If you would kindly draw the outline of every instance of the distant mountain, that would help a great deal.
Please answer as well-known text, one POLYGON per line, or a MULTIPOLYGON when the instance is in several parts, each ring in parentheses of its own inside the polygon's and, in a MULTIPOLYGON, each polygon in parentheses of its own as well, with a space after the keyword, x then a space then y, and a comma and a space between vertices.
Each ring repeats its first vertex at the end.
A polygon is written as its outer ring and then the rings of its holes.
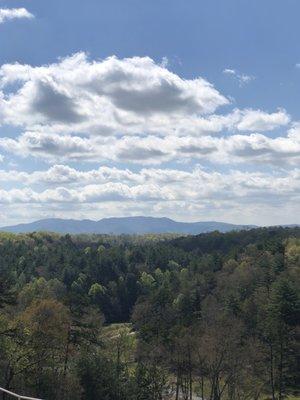
POLYGON ((45 219, 30 223, 0 228, 0 231, 4 231, 14 233, 22 233, 38 231, 47 231, 65 234, 67 233, 74 234, 90 233, 101 234, 112 234, 116 235, 123 234, 171 233, 186 234, 194 235, 217 230, 223 232, 253 228, 255 226, 243 225, 236 225, 227 223, 210 221, 190 223, 182 222, 177 222, 168 218, 157 218, 151 217, 138 216, 134 217, 112 218, 105 218, 98 221, 87 220, 57 219, 45 219))

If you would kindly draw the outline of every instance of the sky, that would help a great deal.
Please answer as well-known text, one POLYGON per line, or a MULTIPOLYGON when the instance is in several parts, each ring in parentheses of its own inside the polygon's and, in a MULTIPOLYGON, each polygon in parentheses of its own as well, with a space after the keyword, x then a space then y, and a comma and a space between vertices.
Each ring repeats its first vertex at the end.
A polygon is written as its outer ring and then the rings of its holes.
POLYGON ((172 218, 179 221, 220 221, 243 224, 271 225, 300 223, 300 27, 298 20, 300 5, 299 0, 151 0, 84 0, 0 0, 0 227, 50 217, 99 220, 104 217, 142 215, 172 218))

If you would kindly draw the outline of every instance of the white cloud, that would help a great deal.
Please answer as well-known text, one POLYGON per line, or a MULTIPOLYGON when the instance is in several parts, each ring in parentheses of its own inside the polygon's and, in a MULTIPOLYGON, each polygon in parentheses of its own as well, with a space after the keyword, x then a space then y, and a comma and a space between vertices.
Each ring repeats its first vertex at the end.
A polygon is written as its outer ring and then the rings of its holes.
POLYGON ((0 24, 10 20, 17 19, 30 19, 34 18, 33 14, 30 13, 27 9, 23 8, 17 8, 7 9, 9 8, 1 9, 0 7, 0 24))
POLYGON ((290 117, 284 109, 280 109, 276 112, 272 113, 267 113, 260 110, 250 110, 252 109, 243 111, 243 115, 240 121, 237 125, 237 129, 241 131, 268 131, 287 125, 290 121, 290 117))
POLYGON ((28 131, 47 135, 78 135, 83 134, 96 137, 137 135, 176 136, 195 136, 220 133, 225 130, 254 131, 266 131, 289 124, 290 118, 284 109, 269 114, 260 110, 235 110, 227 114, 215 114, 219 107, 229 104, 229 100, 204 79, 200 77, 193 79, 184 79, 168 70, 166 63, 158 64, 148 57, 136 57, 124 59, 113 57, 98 61, 92 61, 82 52, 61 60, 57 63, 39 67, 17 64, 4 64, 0 69, 0 123, 23 128, 28 131))
POLYGON ((197 167, 189 171, 174 169, 144 168, 136 172, 107 166, 92 170, 85 171, 72 168, 65 165, 56 165, 46 170, 35 171, 31 173, 12 171, 0 171, 0 181, 7 179, 12 184, 15 178, 15 188, 0 191, 0 202, 5 212, 7 221, 16 216, 21 219, 23 205, 30 205, 31 215, 37 217, 58 216, 66 218, 90 218, 97 219, 109 215, 132 215, 148 213, 159 216, 166 215, 189 220, 207 219, 211 216, 229 221, 253 223, 268 223, 271 211, 282 221, 292 221, 300 195, 300 170, 296 168, 287 172, 242 172, 234 169, 226 173, 206 170, 197 167))
POLYGON ((97 136, 150 134, 163 135, 169 134, 174 135, 216 133, 224 129, 255 130, 266 130, 289 123, 289 118, 284 110, 269 114, 256 110, 235 111, 227 115, 212 115, 220 106, 229 104, 229 100, 221 94, 208 82, 201 78, 186 80, 169 71, 165 64, 157 64, 149 58, 136 57, 125 59, 113 57, 100 61, 90 61, 84 53, 79 53, 53 64, 40 67, 17 64, 5 64, 0 69, 0 122, 15 126, 21 126, 29 130, 50 133, 83 133, 97 136))
POLYGON ((91 161, 100 157, 99 151, 99 147, 93 139, 84 138, 76 136, 61 135, 55 134, 46 134, 38 132, 27 132, 15 139, 11 138, 0 138, 0 147, 6 151, 25 157, 31 156, 45 158, 49 160, 58 159, 67 159, 82 160, 90 158, 91 161))
POLYGON ((288 165, 299 165, 300 159, 300 135, 297 129, 292 129, 286 137, 281 137, 271 138, 258 133, 249 135, 234 135, 224 138, 215 138, 209 137, 197 138, 193 138, 186 140, 177 140, 177 152, 196 159, 208 160, 220 164, 250 163, 251 164, 269 164, 280 167, 284 167, 288 165))
POLYGON ((172 196, 165 190, 154 185, 149 185, 130 187, 121 183, 108 183, 101 185, 90 185, 83 187, 80 191, 63 187, 58 187, 54 189, 47 189, 42 192, 37 192, 28 188, 24 189, 0 190, 0 203, 57 203, 97 203, 99 202, 132 200, 139 201, 168 200, 172 200, 172 196))
POLYGON ((0 191, 0 198, 2 203, 46 203, 50 202, 63 203, 87 203, 128 200, 143 201, 184 201, 187 195, 190 202, 205 199, 217 199, 221 201, 235 198, 264 197, 266 202, 270 200, 267 196, 283 196, 300 194, 300 169, 295 169, 285 173, 252 173, 233 170, 227 173, 222 173, 214 171, 206 171, 198 167, 191 171, 187 171, 175 169, 142 169, 138 172, 134 173, 126 169, 118 169, 114 167, 101 167, 96 170, 82 171, 63 165, 56 165, 45 171, 37 171, 30 173, 14 171, 0 171, 0 180, 18 181, 21 185, 17 188, 0 191), (34 190, 32 185, 49 183, 54 186, 40 191, 34 190))
POLYGON ((270 165, 281 167, 300 165, 300 128, 296 125, 288 131, 287 136, 271 137, 259 133, 245 134, 235 134, 225 137, 205 136, 195 137, 191 136, 173 137, 169 136, 161 137, 149 135, 144 137, 134 136, 115 138, 98 138, 94 137, 86 138, 75 136, 47 134, 32 132, 28 132, 15 139, 11 138, 0 138, 0 149, 21 156, 42 158, 51 162, 67 162, 71 161, 96 162, 102 163, 107 161, 132 163, 137 165, 162 164, 169 161, 188 162, 192 160, 209 161, 218 164, 247 164, 252 163, 270 165))
POLYGON ((56 164, 45 170, 39 170, 29 173, 24 171, 12 170, 4 171, 6 170, 0 170, 0 182, 18 182, 26 185, 43 184, 52 186, 65 184, 69 185, 96 184, 110 182, 129 182, 142 183, 141 176, 138 174, 133 172, 128 169, 119 169, 115 167, 111 167, 103 166, 93 170, 82 171, 72 168, 68 165, 56 164))
POLYGON ((96 219, 111 215, 133 215, 142 214, 171 217, 184 220, 219 219, 226 221, 264 224, 273 223, 296 222, 297 206, 300 199, 300 170, 296 168, 288 172, 242 172, 234 169, 226 173, 206 170, 198 167, 190 171, 174 169, 144 168, 137 172, 105 166, 98 169, 83 171, 61 165, 56 165, 46 170, 35 171, 31 173, 12 171, 0 171, 0 181, 7 179, 12 184, 12 175, 15 179, 14 188, 0 191, 1 210, 6 211, 2 224, 28 219, 22 210, 30 208, 32 219, 53 216, 67 218, 89 218, 96 219))
POLYGON ((238 81, 240 87, 244 86, 244 85, 249 83, 255 79, 253 76, 241 73, 234 69, 227 68, 223 70, 223 74, 233 77, 234 79, 238 81))
POLYGON ((12 125, 19 125, 31 130, 50 129, 55 132, 92 133, 97 135, 138 133, 152 131, 162 126, 169 132, 176 128, 179 121, 185 118, 197 118, 213 112, 219 107, 230 102, 208 82, 200 77, 192 80, 183 79, 171 72, 163 65, 156 64, 153 60, 147 57, 136 57, 125 59, 111 57, 102 61, 89 61, 84 52, 64 59, 58 63, 40 67, 32 67, 28 65, 12 64, 3 65, 0 70, 0 86, 2 90, 0 98, 0 121, 12 125), (11 84, 17 84, 18 89, 11 90, 11 84))

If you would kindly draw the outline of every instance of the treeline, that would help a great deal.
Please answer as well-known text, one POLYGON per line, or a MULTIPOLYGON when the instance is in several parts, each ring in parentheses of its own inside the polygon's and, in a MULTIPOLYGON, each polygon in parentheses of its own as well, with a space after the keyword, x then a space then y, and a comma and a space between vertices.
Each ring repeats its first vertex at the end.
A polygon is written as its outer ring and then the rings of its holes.
POLYGON ((29 395, 34 395, 45 399, 128 400, 190 399, 196 394, 206 400, 237 400, 264 399, 281 400, 286 397, 299 395, 300 350, 299 345, 300 297, 300 228, 266 228, 223 234, 216 232, 192 237, 150 236, 146 237, 77 236, 36 233, 20 235, 0 234, 0 386, 29 395))

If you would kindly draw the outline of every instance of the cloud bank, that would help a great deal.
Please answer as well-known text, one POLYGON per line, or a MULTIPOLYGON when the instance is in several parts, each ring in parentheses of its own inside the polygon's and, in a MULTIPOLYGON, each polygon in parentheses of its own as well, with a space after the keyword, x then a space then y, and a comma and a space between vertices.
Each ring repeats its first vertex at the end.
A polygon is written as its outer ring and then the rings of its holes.
MULTIPOLYGON (((282 106, 272 110, 233 107, 232 101, 211 83, 199 76, 187 79, 169 70, 167 62, 157 63, 149 57, 135 57, 122 59, 111 57, 101 60, 92 60, 84 53, 78 53, 48 65, 36 66, 17 64, 5 64, 0 67, 0 158, 8 162, 2 163, 0 173, 0 199, 7 223, 29 219, 23 211, 24 207, 30 209, 30 219, 52 216, 100 218, 107 215, 138 214, 166 215, 178 219, 197 220, 210 218, 242 223, 260 223, 259 211, 264 209, 265 223, 282 221, 293 223, 299 201, 300 126, 282 106), (7 128, 16 134, 5 134, 7 128)), ((247 81, 246 77, 233 70, 226 70, 226 74, 247 81)))

